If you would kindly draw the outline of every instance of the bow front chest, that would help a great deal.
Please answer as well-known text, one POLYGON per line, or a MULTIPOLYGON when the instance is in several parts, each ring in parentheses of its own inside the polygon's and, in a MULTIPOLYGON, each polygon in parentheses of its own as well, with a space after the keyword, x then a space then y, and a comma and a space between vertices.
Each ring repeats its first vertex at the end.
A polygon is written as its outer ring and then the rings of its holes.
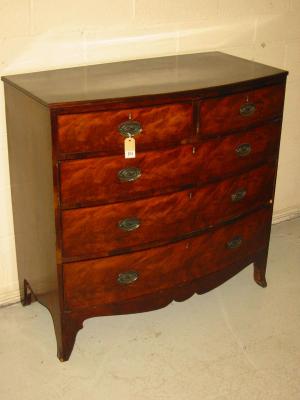
POLYGON ((96 316, 143 312, 166 306, 173 300, 181 301, 196 293, 201 294, 216 287, 250 264, 254 263, 254 280, 263 287, 267 286, 265 278, 287 72, 221 53, 212 52, 80 67, 4 77, 12 195, 19 280, 23 304, 28 305, 34 298, 48 308, 53 318, 60 360, 67 360, 71 353, 77 333, 85 319, 96 316))

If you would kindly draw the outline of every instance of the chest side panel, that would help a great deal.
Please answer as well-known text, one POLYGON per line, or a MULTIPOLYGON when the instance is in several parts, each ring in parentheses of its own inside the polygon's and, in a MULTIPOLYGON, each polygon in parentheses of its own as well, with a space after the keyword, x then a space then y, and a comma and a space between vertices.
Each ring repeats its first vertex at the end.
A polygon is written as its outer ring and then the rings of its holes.
POLYGON ((13 208, 17 261, 21 290, 24 278, 29 282, 35 294, 42 303, 53 306, 57 301, 58 285, 56 263, 56 240, 55 217, 55 205, 57 200, 54 191, 52 164, 52 149, 50 115, 49 110, 9 85, 5 86, 10 173, 13 208))

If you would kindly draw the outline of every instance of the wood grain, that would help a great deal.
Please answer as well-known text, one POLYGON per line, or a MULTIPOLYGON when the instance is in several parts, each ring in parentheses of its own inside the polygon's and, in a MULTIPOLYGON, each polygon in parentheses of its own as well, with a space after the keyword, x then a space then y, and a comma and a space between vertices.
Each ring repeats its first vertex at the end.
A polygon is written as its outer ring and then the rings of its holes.
POLYGON ((219 98, 208 99, 200 103, 200 132, 205 135, 219 135, 228 131, 239 129, 262 120, 281 115, 283 111, 283 107, 285 90, 285 85, 281 84, 236 94, 219 98), (240 110, 241 106, 248 103, 252 103, 256 108, 252 115, 245 116, 241 115, 240 110))
POLYGON ((172 104, 153 107, 131 108, 114 111, 104 111, 96 113, 74 114, 69 114, 58 116, 58 145, 60 153, 74 153, 102 151, 100 152, 124 153, 124 138, 120 133, 118 129, 119 125, 124 122, 129 120, 130 115, 133 121, 138 121, 142 127, 142 132, 135 137, 137 150, 140 151, 150 148, 160 148, 167 145, 173 144, 180 144, 187 138, 193 135, 194 131, 193 122, 193 108, 192 103, 185 103, 181 104, 172 104))
POLYGON ((113 303, 144 295, 154 291, 158 292, 167 288, 182 284, 224 268, 228 265, 266 246, 267 240, 266 232, 271 216, 271 209, 264 209, 236 222, 206 234, 174 244, 129 254, 96 260, 65 264, 64 269, 65 285, 64 289, 65 305, 68 309, 91 307, 100 303, 113 303), (138 280, 128 285, 120 285, 117 280, 119 274, 129 270, 133 270, 140 274, 138 280), (239 234, 243 239, 241 246, 235 249, 229 249, 226 243, 239 234))
POLYGON ((62 362, 70 357, 78 330, 82 328, 84 320, 90 317, 148 311, 163 307, 175 300, 181 302, 195 293, 203 293, 223 283, 250 263, 254 262, 254 279, 261 286, 266 287, 266 268, 282 117, 284 90, 287 72, 217 52, 201 54, 182 55, 4 77, 7 108, 8 137, 17 256, 21 292, 25 282, 24 305, 29 305, 31 298, 35 298, 48 308, 53 318, 57 341, 58 357, 62 362), (128 160, 123 158, 123 139, 118 130, 118 125, 130 117, 142 123, 143 131, 136 138, 137 158, 128 160), (117 172, 126 167, 140 168, 141 176, 134 182, 120 182, 117 172), (142 225, 135 231, 121 232, 118 227, 119 219, 138 216, 142 225), (134 270, 139 273, 138 278, 132 285, 117 284, 119 274, 134 270), (240 107, 245 101, 254 103, 256 108, 252 116, 240 117, 240 107), (251 149, 250 153, 242 157, 235 151, 241 146, 251 149), (239 202, 232 202, 232 196, 239 191, 246 194, 239 202))
POLYGON ((277 156, 280 136, 281 121, 269 123, 246 132, 204 141, 194 146, 189 145, 179 146, 173 149, 137 153, 136 159, 126 159, 122 156, 101 157, 78 160, 64 161, 60 163, 61 191, 61 202, 63 208, 70 208, 115 202, 167 193, 193 187, 231 175, 240 173, 268 160, 272 156, 277 156), (141 171, 141 177, 132 182, 119 182, 118 172, 125 167, 138 167, 141 171), (236 148, 242 143, 249 143, 252 149, 250 154, 245 157, 239 157, 236 152, 236 148))
POLYGON ((287 72, 282 70, 218 52, 178 55, 166 57, 160 57, 144 60, 135 60, 96 65, 90 65, 73 68, 69 68, 3 77, 4 80, 38 101, 55 109, 78 108, 85 104, 90 108, 94 102, 97 108, 104 101, 110 99, 110 103, 120 105, 120 99, 134 97, 141 102, 152 98, 159 102, 165 97, 193 94, 193 96, 202 96, 214 93, 226 92, 226 85, 230 91, 240 90, 257 85, 267 85, 275 81, 279 82, 286 78, 287 72))
POLYGON ((273 165, 267 165, 243 175, 223 181, 218 184, 211 184, 197 190, 178 192, 173 194, 140 200, 103 206, 64 211, 62 216, 63 234, 63 260, 74 257, 85 258, 110 255, 136 249, 141 245, 150 247, 152 242, 169 241, 188 233, 209 227, 238 216, 269 202, 272 197, 273 183, 275 176, 275 169, 273 165), (138 218, 141 226, 135 230, 127 232, 118 227, 118 222, 124 219, 133 217, 138 218), (245 197, 237 202, 232 201, 232 197, 240 188, 246 191, 245 197))
POLYGON ((50 113, 48 109, 9 85, 5 85, 6 113, 8 129, 8 139, 10 172, 16 251, 19 283, 21 298, 25 306, 31 296, 26 298, 26 292, 29 286, 32 297, 36 299, 50 311, 54 325, 58 347, 61 346, 62 325, 61 320, 62 290, 63 286, 58 278, 61 272, 58 257, 59 250, 56 246, 56 237, 58 228, 55 217, 58 213, 58 199, 54 184, 55 172, 52 168, 52 151, 50 113))

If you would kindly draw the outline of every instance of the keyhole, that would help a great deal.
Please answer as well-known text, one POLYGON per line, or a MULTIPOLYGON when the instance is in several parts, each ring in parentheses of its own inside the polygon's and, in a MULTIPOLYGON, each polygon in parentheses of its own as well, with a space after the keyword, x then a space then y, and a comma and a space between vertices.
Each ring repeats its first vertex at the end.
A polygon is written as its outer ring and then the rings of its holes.
POLYGON ((191 191, 189 194, 189 199, 192 199, 193 195, 193 193, 191 191))

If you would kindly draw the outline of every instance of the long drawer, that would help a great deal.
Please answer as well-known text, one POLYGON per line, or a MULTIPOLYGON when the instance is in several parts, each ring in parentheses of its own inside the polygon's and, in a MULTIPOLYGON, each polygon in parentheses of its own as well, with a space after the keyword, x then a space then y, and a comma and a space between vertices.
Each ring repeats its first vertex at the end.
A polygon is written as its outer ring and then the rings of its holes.
POLYGON ((211 184, 198 189, 186 191, 139 200, 101 206, 77 209, 67 210, 62 213, 63 239, 63 255, 65 259, 76 257, 105 256, 135 249, 142 245, 148 247, 153 242, 162 242, 171 240, 194 231, 200 230, 233 218, 269 202, 272 197, 275 172, 275 168, 273 164, 261 167, 243 175, 225 180, 217 184, 211 184))
POLYGON ((283 110, 285 87, 284 85, 277 85, 268 87, 217 98, 204 100, 200 106, 200 133, 206 135, 219 135, 234 130, 246 127, 250 125, 282 114, 283 110))
POLYGON ((272 212, 270 208, 261 210, 226 226, 205 234, 173 244, 119 256, 93 260, 64 264, 63 268, 64 274, 64 300, 66 309, 76 309, 108 303, 116 303, 179 285, 222 269, 231 264, 255 254, 267 246, 272 212))
POLYGON ((214 139, 207 140, 196 146, 185 145, 167 150, 138 153, 136 159, 126 159, 122 156, 101 157, 78 160, 64 161, 60 163, 61 195, 61 203, 63 208, 69 208, 127 200, 180 190, 199 184, 241 172, 265 161, 277 151, 279 144, 281 122, 272 122, 247 132, 214 139))
POLYGON ((99 152, 106 153, 123 153, 124 139, 129 131, 136 138, 137 146, 140 150, 151 148, 158 148, 173 144, 180 144, 194 134, 193 103, 179 103, 164 105, 108 111, 102 111, 90 113, 78 114, 70 114, 58 116, 58 145, 60 154, 73 153, 99 152))

